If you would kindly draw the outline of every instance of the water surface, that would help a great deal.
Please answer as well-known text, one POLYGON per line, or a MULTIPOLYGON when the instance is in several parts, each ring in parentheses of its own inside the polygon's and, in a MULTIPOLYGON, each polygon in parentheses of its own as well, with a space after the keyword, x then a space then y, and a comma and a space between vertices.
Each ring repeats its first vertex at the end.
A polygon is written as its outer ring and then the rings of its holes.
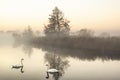
POLYGON ((77 55, 77 51, 70 52, 68 51, 55 49, 50 49, 36 48, 32 46, 28 45, 22 45, 18 47, 17 47, 14 45, 3 45, 5 46, 0 46, 0 80, 46 80, 46 72, 48 68, 46 65, 47 64, 49 65, 49 68, 54 67, 56 67, 60 69, 62 75, 57 79, 52 75, 51 74, 49 80, 120 80, 120 75, 119 77, 120 71, 120 65, 119 56, 107 55, 97 55, 91 56, 87 54, 81 54, 77 55), (22 57, 23 59, 24 57, 23 65, 24 65, 23 69, 24 73, 23 72, 22 74, 20 69, 12 69, 12 65, 21 65, 20 61, 22 57))

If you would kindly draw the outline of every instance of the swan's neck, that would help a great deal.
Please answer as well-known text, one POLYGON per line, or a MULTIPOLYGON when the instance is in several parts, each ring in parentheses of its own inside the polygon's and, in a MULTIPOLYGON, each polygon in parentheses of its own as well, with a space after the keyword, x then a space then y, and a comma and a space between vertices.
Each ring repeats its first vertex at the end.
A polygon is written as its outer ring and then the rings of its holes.
POLYGON ((24 60, 21 60, 21 64, 23 67, 23 62, 22 61, 24 60))
POLYGON ((47 71, 47 78, 49 78, 49 73, 47 71))

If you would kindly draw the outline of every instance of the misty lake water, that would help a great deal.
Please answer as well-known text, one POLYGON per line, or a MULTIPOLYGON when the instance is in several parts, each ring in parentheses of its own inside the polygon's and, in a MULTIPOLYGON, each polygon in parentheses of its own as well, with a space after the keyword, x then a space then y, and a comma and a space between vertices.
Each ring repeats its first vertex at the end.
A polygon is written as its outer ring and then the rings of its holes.
MULTIPOLYGON (((55 64, 55 61, 59 60, 60 61, 62 65, 59 64, 62 74, 59 78, 59 80, 120 80, 120 75, 119 77, 120 71, 120 63, 119 59, 112 60, 110 59, 104 60, 100 58, 92 59, 82 58, 75 57, 75 55, 67 56, 63 54, 57 53, 57 51, 54 51, 54 53, 47 51, 44 50, 40 48, 36 48, 29 46, 22 45, 17 47, 9 43, 9 40, 1 40, 0 44, 0 80, 47 80, 46 78, 45 78, 47 74, 46 75, 47 68, 46 64, 56 65, 55 64), (24 58, 23 65, 24 65, 23 69, 24 73, 23 72, 22 74, 20 69, 12 69, 12 65, 20 65, 20 62, 21 58, 24 58), (54 63, 52 63, 53 61, 54 63), (58 58, 55 58, 56 57, 58 58)), ((55 79, 52 74, 50 74, 50 78, 48 80, 55 80, 55 79)))

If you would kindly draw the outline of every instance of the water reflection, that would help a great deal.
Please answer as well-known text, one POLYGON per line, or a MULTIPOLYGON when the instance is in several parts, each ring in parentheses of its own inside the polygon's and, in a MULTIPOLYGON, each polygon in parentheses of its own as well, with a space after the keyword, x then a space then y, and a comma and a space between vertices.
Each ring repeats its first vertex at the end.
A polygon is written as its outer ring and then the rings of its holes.
MULTIPOLYGON (((51 69, 55 69, 52 71, 56 72, 54 71, 56 70, 57 73, 60 69, 61 74, 56 73, 57 74, 49 74, 50 80, 100 80, 98 79, 105 80, 120 80, 120 76, 117 74, 120 74, 120 70, 119 69, 120 65, 120 61, 110 61, 113 60, 120 60, 120 56, 118 52, 102 53, 98 51, 94 51, 74 50, 59 48, 50 47, 46 46, 31 46, 24 44, 26 45, 21 44, 21 45, 22 46, 18 48, 5 47, 1 47, 0 53, 0 67, 1 65, 0 71, 3 73, 0 73, 0 80, 47 80, 44 78, 48 75, 47 74, 46 72, 51 69), (23 55, 25 59, 24 66, 23 68, 15 69, 16 70, 16 71, 13 70, 11 70, 11 64, 13 64, 18 63, 15 61, 18 61, 23 55), (29 56, 24 54, 21 50, 21 47, 26 47, 29 51, 29 49, 33 49, 33 54, 31 51, 31 57, 27 57, 29 56), (101 62, 101 60, 96 60, 99 58, 105 60, 111 60, 109 61, 101 62), (24 74, 20 74, 25 71, 25 73, 24 74), (90 60, 94 60, 96 61, 89 61, 90 60), (66 64, 67 64, 67 66, 63 66, 66 64), (68 68, 69 64, 71 66, 68 68), (87 61, 83 61, 83 60, 87 60, 87 61), (10 57, 9 58, 9 59, 6 58, 10 57), (44 65, 48 64, 47 65, 47 66, 44 65), (76 58, 78 59, 73 59, 76 58), (59 62, 60 64, 57 63, 59 62), (45 63, 44 61, 45 59, 45 63), (66 69, 67 67, 67 71, 66 69), (20 72, 18 71, 20 70, 20 72), (79 59, 81 60, 78 60, 79 59), (49 69, 46 69, 47 68, 49 69)), ((22 48, 22 49, 23 51, 24 49, 22 48)), ((25 50, 27 50, 26 48, 25 50)))
POLYGON ((28 45, 23 45, 23 49, 22 47, 24 53, 27 54, 28 54, 29 58, 31 56, 33 51, 32 46, 28 45))
POLYGON ((47 68, 47 77, 45 78, 49 78, 49 74, 53 74, 52 75, 54 79, 55 80, 59 80, 59 79, 65 72, 65 70, 68 66, 69 68, 69 61, 67 59, 60 56, 56 54, 52 53, 46 53, 44 57, 45 58, 45 62, 48 64, 46 64, 47 68))
POLYGON ((105 52, 105 50, 103 54, 101 51, 93 50, 85 50, 71 49, 58 48, 46 46, 41 46, 37 47, 39 46, 35 46, 33 47, 40 48, 44 51, 47 51, 53 53, 58 54, 65 57, 69 57, 76 58, 82 60, 87 60, 91 61, 89 60, 95 61, 97 59, 101 59, 102 61, 113 60, 120 60, 120 52, 114 51, 109 51, 105 52))
POLYGON ((81 49, 83 50, 75 49, 69 49, 61 48, 57 48, 50 46, 41 45, 37 46, 39 45, 29 44, 22 44, 23 46, 23 51, 29 55, 30 56, 32 54, 33 50, 32 48, 43 49, 41 50, 46 51, 50 53, 59 54, 60 56, 69 57, 77 58, 81 60, 92 60, 93 61, 97 59, 101 59, 102 61, 113 60, 120 60, 120 52, 118 51, 104 51, 104 52, 100 50, 101 51, 97 50, 85 50, 81 49))
POLYGON ((20 69, 21 73, 24 73, 23 68, 24 67, 23 62, 24 59, 22 57, 21 61, 21 65, 14 65, 13 64, 12 69, 20 69))
POLYGON ((30 57, 32 55, 33 51, 33 48, 32 50, 33 46, 30 46, 32 45, 25 43, 27 44, 23 44, 15 42, 14 41, 13 48, 18 48, 16 47, 22 46, 22 51, 30 57))

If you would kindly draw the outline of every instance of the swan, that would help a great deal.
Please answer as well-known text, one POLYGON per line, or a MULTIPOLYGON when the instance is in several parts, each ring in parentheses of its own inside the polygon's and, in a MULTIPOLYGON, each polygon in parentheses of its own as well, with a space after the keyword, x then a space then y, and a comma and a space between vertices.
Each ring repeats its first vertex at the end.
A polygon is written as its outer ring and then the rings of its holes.
MULTIPOLYGON (((49 79, 49 74, 53 74, 54 75, 59 76, 59 70, 55 69, 56 68, 52 68, 47 70, 47 74, 46 79, 49 79)), ((47 64, 46 66, 48 66, 47 64)))
POLYGON ((49 79, 49 74, 53 74, 54 75, 59 76, 59 71, 58 70, 53 68, 54 69, 51 69, 47 70, 47 75, 46 79, 49 79))
POLYGON ((21 61, 21 65, 15 65, 11 67, 15 69, 20 69, 21 68, 22 70, 23 66, 23 65, 22 61, 25 59, 22 58, 21 61))

